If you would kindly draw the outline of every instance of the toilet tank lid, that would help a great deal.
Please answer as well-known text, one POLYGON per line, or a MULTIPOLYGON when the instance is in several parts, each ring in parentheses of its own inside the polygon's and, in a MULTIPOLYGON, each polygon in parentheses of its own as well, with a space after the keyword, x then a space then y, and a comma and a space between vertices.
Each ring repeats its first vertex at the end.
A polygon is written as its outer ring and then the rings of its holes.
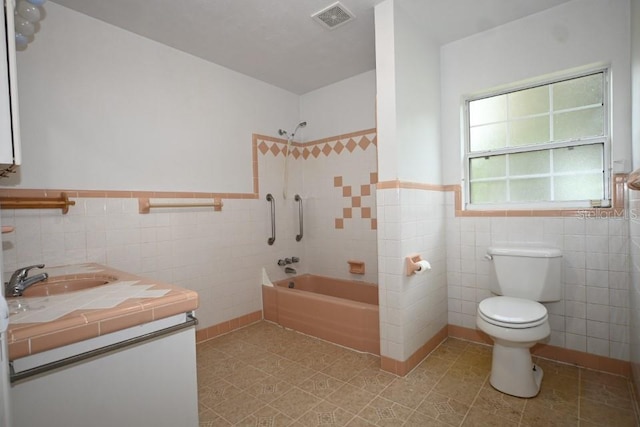
POLYGON ((511 256, 522 257, 545 258, 554 258, 563 256, 561 250, 556 248, 534 247, 489 247, 487 250, 487 254, 494 256, 511 256))

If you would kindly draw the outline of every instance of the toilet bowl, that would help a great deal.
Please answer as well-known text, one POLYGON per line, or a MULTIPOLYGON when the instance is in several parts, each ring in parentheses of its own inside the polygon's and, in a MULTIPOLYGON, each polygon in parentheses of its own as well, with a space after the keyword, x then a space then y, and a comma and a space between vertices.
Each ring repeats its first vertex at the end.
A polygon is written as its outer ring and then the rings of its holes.
POLYGON ((497 296, 488 298, 480 302, 476 322, 477 328, 489 335, 494 342, 490 382, 493 387, 507 394, 520 397, 532 397, 538 394, 543 376, 543 372, 537 365, 533 364, 529 348, 550 336, 550 329, 547 310, 542 304, 531 300, 505 296, 497 296))
POLYGON ((496 389, 507 394, 520 397, 532 397, 538 394, 543 376, 542 370, 532 362, 529 348, 550 336, 550 327, 546 307, 539 302, 561 301, 562 295, 561 268, 562 252, 556 248, 532 247, 488 247, 485 259, 492 262, 491 272, 495 273, 490 284, 490 289, 494 296, 481 301, 478 307, 476 322, 477 328, 489 335, 494 342, 490 383, 496 389))

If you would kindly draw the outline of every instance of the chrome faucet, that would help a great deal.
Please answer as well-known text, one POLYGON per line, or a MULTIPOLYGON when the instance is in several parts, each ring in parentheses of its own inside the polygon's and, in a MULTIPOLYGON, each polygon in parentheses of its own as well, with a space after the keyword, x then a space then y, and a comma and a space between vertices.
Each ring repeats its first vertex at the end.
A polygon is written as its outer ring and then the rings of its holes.
POLYGON ((289 267, 285 267, 285 273, 290 274, 297 274, 296 270, 293 268, 289 267))
POLYGON ((27 277, 30 270, 36 268, 42 269, 46 266, 43 264, 39 264, 26 267, 20 268, 13 273, 9 281, 5 283, 5 295, 14 297, 21 296, 25 289, 34 284, 47 279, 49 274, 45 273, 41 273, 35 276, 27 277))

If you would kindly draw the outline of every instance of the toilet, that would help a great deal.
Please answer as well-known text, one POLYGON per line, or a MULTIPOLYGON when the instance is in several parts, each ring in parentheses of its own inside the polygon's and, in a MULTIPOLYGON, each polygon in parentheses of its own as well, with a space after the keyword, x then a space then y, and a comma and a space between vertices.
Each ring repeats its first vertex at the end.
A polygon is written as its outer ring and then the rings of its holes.
POLYGON ((536 396, 540 389, 543 372, 537 365, 533 364, 530 352, 532 346, 550 336, 550 329, 547 310, 541 303, 562 300, 561 271, 562 252, 557 248, 489 247, 486 256, 493 265, 492 271, 495 275, 490 291, 498 295, 482 300, 478 307, 476 324, 479 329, 489 335, 494 342, 490 383, 495 389, 510 395, 526 398, 536 396))

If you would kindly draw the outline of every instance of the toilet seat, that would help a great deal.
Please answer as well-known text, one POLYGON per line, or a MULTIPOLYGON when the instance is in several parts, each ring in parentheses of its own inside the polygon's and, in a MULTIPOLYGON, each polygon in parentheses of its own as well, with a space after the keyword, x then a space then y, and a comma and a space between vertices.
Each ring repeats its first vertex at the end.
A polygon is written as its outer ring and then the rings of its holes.
POLYGON ((478 309, 478 315, 487 322, 496 326, 513 329, 519 329, 532 328, 545 323, 548 319, 547 309, 541 304, 535 301, 519 298, 502 296, 488 298, 480 302, 478 309))

